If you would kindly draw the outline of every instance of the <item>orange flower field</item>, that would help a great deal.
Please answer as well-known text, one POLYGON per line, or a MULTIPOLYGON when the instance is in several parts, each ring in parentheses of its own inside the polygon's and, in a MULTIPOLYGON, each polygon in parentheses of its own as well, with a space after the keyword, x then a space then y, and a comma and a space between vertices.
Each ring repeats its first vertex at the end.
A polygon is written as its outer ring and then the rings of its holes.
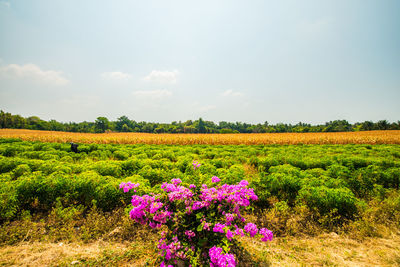
POLYGON ((184 145, 199 144, 222 145, 248 145, 271 144, 400 144, 400 130, 375 131, 315 133, 276 133, 254 134, 160 134, 138 133, 100 133, 102 134, 61 132, 53 131, 45 131, 18 129, 0 129, 0 137, 5 138, 18 138, 30 141, 55 142, 61 143, 68 142, 84 143, 117 144, 173 144, 184 145))

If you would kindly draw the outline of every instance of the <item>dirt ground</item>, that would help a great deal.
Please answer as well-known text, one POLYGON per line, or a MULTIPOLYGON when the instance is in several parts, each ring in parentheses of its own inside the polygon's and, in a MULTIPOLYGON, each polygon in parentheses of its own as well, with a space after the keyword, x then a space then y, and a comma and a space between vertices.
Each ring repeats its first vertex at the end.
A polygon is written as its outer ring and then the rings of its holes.
MULTIPOLYGON (((263 262, 260 266, 400 266, 400 235, 394 235, 383 238, 366 238, 362 240, 351 239, 345 236, 340 236, 334 233, 314 237, 292 238, 294 237, 277 238, 267 244, 245 238, 240 241, 258 262, 263 262)), ((0 246, 0 266, 6 266, 125 266, 154 266, 157 255, 152 244, 140 242, 113 242, 98 241, 90 243, 53 243, 23 242, 13 246, 0 246)))

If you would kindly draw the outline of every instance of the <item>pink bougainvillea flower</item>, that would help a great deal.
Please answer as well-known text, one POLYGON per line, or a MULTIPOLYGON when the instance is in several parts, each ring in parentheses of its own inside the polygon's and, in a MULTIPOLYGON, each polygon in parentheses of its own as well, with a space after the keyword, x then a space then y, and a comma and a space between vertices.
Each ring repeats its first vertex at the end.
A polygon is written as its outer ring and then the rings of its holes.
POLYGON ((248 234, 249 232, 250 237, 254 237, 258 232, 258 230, 257 226, 253 223, 247 223, 244 228, 244 229, 248 234))
POLYGON ((224 230, 225 224, 216 223, 213 229, 213 233, 214 232, 224 233, 224 230))
POLYGON ((220 182, 220 178, 216 177, 218 176, 213 176, 212 179, 212 183, 215 183, 220 182))
POLYGON ((193 165, 194 170, 195 170, 201 166, 201 164, 196 161, 193 161, 192 165, 193 165))
MULTIPOLYGON (((119 186, 125 193, 132 189, 139 187, 140 184, 139 183, 135 183, 127 182, 128 183, 122 182, 119 186)), ((135 191, 136 193, 136 190, 135 191)))
POLYGON ((181 179, 177 178, 173 179, 171 181, 172 184, 177 185, 181 183, 182 182, 181 179))
POLYGON ((259 232, 259 234, 263 235, 263 238, 260 240, 265 242, 269 241, 272 241, 273 237, 273 232, 269 230, 266 228, 261 228, 259 232))
POLYGON ((236 266, 236 264, 235 259, 233 254, 222 254, 222 248, 214 246, 215 247, 210 248, 209 252, 209 256, 211 261, 210 266, 213 267, 232 267, 236 266))

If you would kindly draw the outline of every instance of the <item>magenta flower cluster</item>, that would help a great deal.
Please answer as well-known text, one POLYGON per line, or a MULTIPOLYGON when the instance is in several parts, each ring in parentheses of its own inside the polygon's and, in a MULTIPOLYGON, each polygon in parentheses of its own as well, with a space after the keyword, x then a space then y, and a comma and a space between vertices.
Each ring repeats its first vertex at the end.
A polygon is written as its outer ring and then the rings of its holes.
POLYGON ((258 230, 257 226, 253 223, 248 223, 244 228, 244 229, 248 234, 249 232, 250 237, 254 237, 258 232, 258 230))
POLYGON ((273 232, 269 230, 266 228, 261 228, 259 232, 259 234, 263 235, 263 238, 261 238, 261 241, 267 242, 268 241, 272 241, 273 237, 273 232))
MULTIPOLYGON (((245 219, 241 213, 242 209, 249 206, 251 201, 259 200, 252 188, 248 188, 248 182, 244 180, 234 185, 223 184, 209 187, 205 184, 198 186, 191 184, 187 186, 182 183, 181 179, 172 179, 170 183, 162 183, 161 188, 164 192, 158 195, 153 194, 140 196, 132 195, 132 209, 129 214, 131 219, 144 225, 148 225, 152 228, 159 228, 165 226, 167 230, 162 232, 158 245, 160 255, 163 259, 161 266, 173 266, 178 260, 197 265, 209 263, 212 267, 227 266, 236 266, 235 256, 229 252, 234 238, 247 235, 251 237, 262 236, 261 240, 266 242, 272 240, 273 236, 272 232, 265 228, 258 229, 256 225, 252 223, 245 224, 245 219), (203 258, 208 254, 209 258, 203 258)), ((120 187, 126 192, 139 185, 129 183, 121 183, 120 187)), ((210 179, 213 184, 220 182, 220 178, 214 176, 210 179)), ((201 167, 198 162, 194 160, 193 165, 194 169, 201 167)))
POLYGON ((172 238, 172 242, 167 242, 169 241, 165 238, 161 238, 157 247, 161 251, 160 253, 164 258, 167 262, 171 259, 178 258, 185 259, 185 255, 181 249, 182 247, 181 243, 176 236, 172 238))
POLYGON ((212 179, 212 183, 215 183, 220 182, 220 178, 216 177, 218 176, 213 176, 212 179))
POLYGON ((198 161, 193 161, 192 165, 193 165, 194 170, 195 170, 201 166, 200 162, 199 164, 198 161))
MULTIPOLYGON (((123 190, 125 193, 132 189, 139 187, 140 184, 138 183, 133 183, 129 182, 125 183, 123 182, 120 184, 120 188, 123 189, 123 190)), ((136 192, 136 190, 133 191, 136 192)))
POLYGON ((129 214, 131 219, 139 223, 144 224, 148 224, 152 228, 158 228, 167 222, 167 219, 171 217, 171 212, 165 207, 163 208, 164 204, 161 202, 154 196, 145 195, 143 196, 133 195, 131 201, 133 208, 129 214))
POLYGON ((210 262, 211 260, 210 266, 213 267, 217 267, 222 266, 231 267, 236 266, 235 258, 233 254, 228 254, 230 253, 224 254, 222 252, 222 248, 213 246, 215 247, 210 248, 209 252, 210 262))

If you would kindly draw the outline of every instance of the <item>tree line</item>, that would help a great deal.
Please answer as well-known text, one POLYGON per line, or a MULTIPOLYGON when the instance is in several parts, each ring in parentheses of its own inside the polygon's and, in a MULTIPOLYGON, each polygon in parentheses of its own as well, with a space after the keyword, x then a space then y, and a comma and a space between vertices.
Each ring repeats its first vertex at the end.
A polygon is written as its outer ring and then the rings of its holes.
POLYGON ((0 128, 26 129, 90 133, 119 132, 169 133, 272 133, 295 132, 338 132, 359 131, 382 130, 400 130, 400 121, 390 123, 386 120, 380 120, 376 122, 369 121, 359 122, 352 124, 345 120, 338 120, 330 121, 320 125, 313 125, 306 123, 288 124, 284 123, 270 124, 267 121, 263 123, 253 124, 239 122, 230 122, 222 121, 218 123, 211 121, 206 121, 201 118, 193 121, 191 120, 168 123, 138 122, 130 119, 126 116, 121 116, 115 121, 111 121, 105 117, 99 117, 93 122, 71 122, 65 123, 54 120, 45 121, 36 116, 24 117, 6 112, 0 110, 0 128))

